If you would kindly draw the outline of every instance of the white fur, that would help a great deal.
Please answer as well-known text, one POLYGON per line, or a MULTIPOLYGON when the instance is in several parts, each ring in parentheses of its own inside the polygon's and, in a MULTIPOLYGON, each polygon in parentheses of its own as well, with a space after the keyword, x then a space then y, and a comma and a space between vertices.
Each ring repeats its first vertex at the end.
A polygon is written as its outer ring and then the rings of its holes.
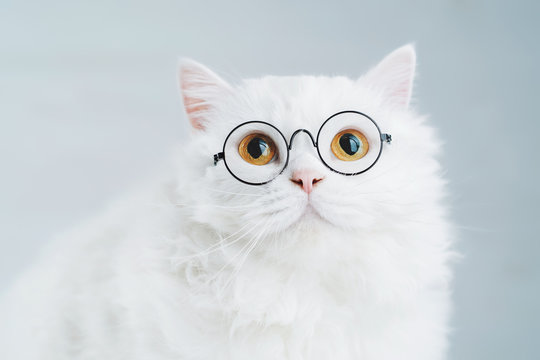
POLYGON ((230 86, 196 62, 185 62, 183 74, 184 97, 205 105, 203 109, 186 109, 194 127, 190 142, 182 146, 175 158, 177 165, 173 175, 159 183, 150 193, 136 195, 87 224, 62 236, 18 283, 5 300, 0 325, 0 359, 131 359, 287 359, 444 360, 448 327, 451 235, 444 208, 444 182, 436 159, 440 144, 425 118, 407 108, 414 69, 414 50, 408 45, 394 52, 366 76, 355 81, 344 77, 265 77, 230 86), (228 173, 222 161, 214 168, 212 155, 220 151, 227 133, 240 122, 260 119, 276 125, 288 138, 295 129, 306 128, 315 134, 325 118, 341 110, 358 110, 370 115, 394 140, 391 145, 385 144, 380 161, 369 171, 357 176, 344 176, 330 171, 321 163, 306 134, 296 136, 288 169, 273 181, 261 187, 241 184, 228 173), (293 171, 304 168, 312 169, 324 176, 309 196, 289 180, 293 171))

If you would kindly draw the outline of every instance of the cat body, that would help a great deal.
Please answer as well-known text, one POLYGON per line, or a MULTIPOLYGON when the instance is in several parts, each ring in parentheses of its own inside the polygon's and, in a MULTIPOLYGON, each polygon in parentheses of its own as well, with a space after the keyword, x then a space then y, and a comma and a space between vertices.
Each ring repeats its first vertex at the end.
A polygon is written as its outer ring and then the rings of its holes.
POLYGON ((410 45, 395 51, 358 81, 340 77, 266 77, 231 86, 202 65, 186 60, 181 69, 181 88, 188 117, 194 129, 190 140, 174 155, 175 169, 144 191, 116 204, 109 212, 64 235, 49 248, 40 262, 26 273, 4 300, 0 312, 0 353, 2 359, 146 359, 315 359, 395 359, 436 360, 445 358, 448 330, 451 233, 444 207, 444 185, 438 160, 439 142, 426 120, 408 107, 416 57, 410 45), (379 160, 370 170, 355 176, 345 176, 329 169, 319 157, 307 132, 297 133, 284 170, 270 182, 257 186, 246 184, 233 177, 223 160, 214 165, 213 155, 220 152, 229 133, 239 124, 254 120, 265 121, 280 130, 287 142, 298 128, 315 135, 328 117, 344 110, 361 111, 376 121, 381 130, 392 134, 392 144, 384 144, 379 160))

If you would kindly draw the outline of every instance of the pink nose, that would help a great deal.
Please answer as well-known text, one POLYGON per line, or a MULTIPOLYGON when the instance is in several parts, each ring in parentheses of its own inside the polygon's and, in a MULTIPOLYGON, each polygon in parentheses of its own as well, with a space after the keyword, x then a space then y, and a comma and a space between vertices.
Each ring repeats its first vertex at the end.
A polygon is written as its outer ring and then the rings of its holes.
POLYGON ((323 176, 312 170, 298 170, 293 173, 291 180, 294 183, 299 185, 307 194, 311 193, 315 184, 323 180, 323 176))

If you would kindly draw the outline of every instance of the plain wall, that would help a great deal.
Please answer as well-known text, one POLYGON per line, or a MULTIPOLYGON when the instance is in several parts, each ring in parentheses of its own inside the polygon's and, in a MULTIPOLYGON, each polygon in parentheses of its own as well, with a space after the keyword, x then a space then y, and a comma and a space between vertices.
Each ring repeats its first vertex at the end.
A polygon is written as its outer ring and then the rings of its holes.
POLYGON ((394 48, 409 42, 416 43, 419 61, 414 104, 420 111, 429 115, 446 143, 443 160, 450 183, 452 214, 459 228, 458 250, 465 256, 456 268, 451 360, 537 359, 536 342, 540 333, 539 197, 539 166, 537 140, 540 124, 536 108, 539 102, 539 1, 416 0, 364 2, 260 1, 12 1, 0 0, 0 292, 28 265, 54 234, 101 210, 107 202, 159 167, 174 143, 186 138, 188 128, 177 91, 176 70, 178 56, 189 56, 204 63, 231 80, 262 75, 329 74, 360 75, 394 48))

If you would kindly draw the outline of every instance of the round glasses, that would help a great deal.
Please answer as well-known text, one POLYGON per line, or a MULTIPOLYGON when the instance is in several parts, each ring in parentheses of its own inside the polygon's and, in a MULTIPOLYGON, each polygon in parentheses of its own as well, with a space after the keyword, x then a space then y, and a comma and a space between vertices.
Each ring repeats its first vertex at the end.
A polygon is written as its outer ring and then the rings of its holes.
POLYGON ((214 166, 222 159, 227 169, 233 177, 246 184, 253 185, 263 185, 273 180, 283 172, 289 163, 289 155, 295 136, 302 132, 308 135, 322 162, 331 170, 337 173, 348 176, 358 175, 370 169, 378 160, 382 152, 383 142, 391 143, 392 139, 390 134, 382 133, 375 121, 365 114, 357 111, 342 111, 333 115, 323 122, 315 139, 307 129, 299 129, 293 132, 288 143, 282 132, 273 125, 262 121, 249 121, 236 126, 225 139, 222 152, 214 155, 214 166))

